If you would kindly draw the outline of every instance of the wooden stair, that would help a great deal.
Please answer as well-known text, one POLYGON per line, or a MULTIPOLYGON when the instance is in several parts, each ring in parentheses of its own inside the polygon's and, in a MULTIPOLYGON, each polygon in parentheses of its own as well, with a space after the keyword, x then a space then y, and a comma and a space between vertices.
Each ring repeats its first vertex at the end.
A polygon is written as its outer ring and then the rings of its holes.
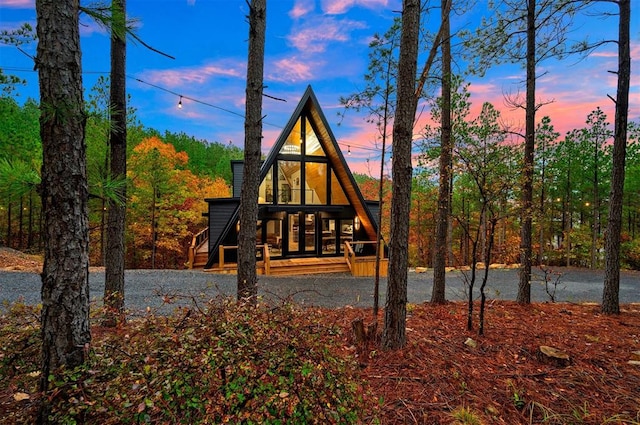
MULTIPOLYGON (((345 242, 345 256, 335 257, 311 257, 280 259, 270 259, 270 247, 265 244, 256 246, 262 253, 261 258, 256 265, 258 274, 286 276, 337 273, 349 273, 355 276, 373 276, 376 262, 375 256, 358 256, 349 242, 345 242)), ((189 258, 188 267, 193 268, 202 268, 208 261, 208 244, 204 230, 194 237, 189 250, 189 258)), ((212 268, 203 270, 207 272, 233 274, 237 273, 237 263, 227 263, 222 260, 223 264, 214 264, 212 268)), ((380 264, 380 276, 387 277, 388 259, 382 258, 380 264)), ((220 246, 220 258, 224 258, 224 249, 233 249, 237 250, 238 246, 230 246, 226 247, 220 246)), ((370 241, 358 241, 353 244, 359 246, 375 243, 370 241)))
POLYGON ((208 251, 203 251, 201 252, 197 252, 195 253, 194 262, 192 268, 201 268, 205 266, 208 260, 208 251))
POLYGON ((343 257, 314 257, 312 258, 296 258, 277 260, 271 260, 270 271, 270 275, 278 275, 282 276, 289 275, 303 275, 316 274, 339 273, 351 273, 348 265, 343 257))

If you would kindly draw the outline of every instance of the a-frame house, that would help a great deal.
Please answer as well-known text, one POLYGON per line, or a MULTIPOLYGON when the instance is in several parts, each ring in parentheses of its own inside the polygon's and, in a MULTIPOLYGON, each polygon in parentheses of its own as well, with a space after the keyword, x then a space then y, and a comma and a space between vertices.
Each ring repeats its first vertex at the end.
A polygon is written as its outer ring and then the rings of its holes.
MULTIPOLYGON (((355 275, 372 275, 374 272, 379 201, 366 201, 359 189, 313 92, 309 85, 292 116, 263 163, 260 171, 259 210, 256 232, 259 273, 274 274, 277 266, 280 274, 288 274, 339 271, 350 271, 355 275), (298 271, 293 270, 294 265, 298 265, 298 271)), ((233 179, 232 198, 208 198, 208 239, 205 245, 208 256, 204 270, 233 272, 237 262, 237 236, 243 161, 232 161, 233 179)), ((381 276, 386 276, 387 261, 382 254, 381 276)))

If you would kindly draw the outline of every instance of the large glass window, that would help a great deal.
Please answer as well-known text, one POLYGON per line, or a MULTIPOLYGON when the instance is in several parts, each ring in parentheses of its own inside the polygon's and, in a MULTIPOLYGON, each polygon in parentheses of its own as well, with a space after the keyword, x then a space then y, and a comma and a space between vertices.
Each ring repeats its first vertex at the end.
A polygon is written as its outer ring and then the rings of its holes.
POLYGON ((312 156, 325 156, 325 153, 315 132, 308 118, 305 118, 305 154, 312 156))
POLYGON ((336 252, 337 244, 336 219, 322 219, 322 254, 335 254, 336 252))
POLYGON ((273 169, 270 169, 260 185, 259 190, 259 204, 269 204, 273 203, 273 169))
POLYGON ((325 153, 310 120, 303 116, 297 120, 279 153, 277 164, 260 185, 259 203, 274 203, 280 205, 348 205, 348 201, 341 187, 327 162, 325 153), (304 147, 304 151, 300 150, 304 147))
POLYGON ((348 205, 349 202, 343 189, 335 174, 332 169, 331 176, 331 205, 348 205))
POLYGON ((339 227, 340 232, 339 237, 339 251, 340 253, 344 252, 344 242, 352 242, 353 238, 353 220, 340 220, 339 223, 340 229, 339 227))
POLYGON ((307 162, 305 164, 305 203, 308 205, 327 205, 327 163, 307 162))
POLYGON ((278 161, 278 204, 290 204, 299 205, 301 202, 301 163, 298 161, 278 161))
POLYGON ((282 236, 282 220, 278 219, 269 219, 266 223, 265 230, 266 236, 265 243, 269 245, 270 252, 271 256, 277 257, 282 255, 282 247, 283 243, 282 236))
POLYGON ((304 248, 304 252, 315 252, 315 214, 304 214, 305 220, 304 233, 305 231, 304 248))
POLYGON ((287 249, 289 253, 300 253, 300 233, 299 212, 288 214, 288 234, 287 249))
POLYGON ((281 149, 279 154, 292 155, 301 155, 301 143, 302 139, 301 122, 301 118, 299 118, 286 140, 281 149))

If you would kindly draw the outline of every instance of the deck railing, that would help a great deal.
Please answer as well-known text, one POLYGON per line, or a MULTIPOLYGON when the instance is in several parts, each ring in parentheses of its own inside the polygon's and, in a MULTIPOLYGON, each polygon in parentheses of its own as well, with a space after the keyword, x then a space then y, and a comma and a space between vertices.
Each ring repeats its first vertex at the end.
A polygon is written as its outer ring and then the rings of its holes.
POLYGON ((188 268, 193 268, 197 251, 202 244, 208 240, 208 227, 193 235, 191 245, 189 246, 188 253, 188 260, 187 264, 188 268))
MULTIPOLYGON (((269 244, 256 244, 256 251, 260 252, 263 264, 263 270, 264 274, 270 274, 270 261, 269 244)), ((236 250, 237 252, 238 246, 236 245, 229 246, 219 245, 219 257, 218 268, 224 269, 225 265, 225 251, 236 250)), ((229 265, 237 267, 237 263, 235 262, 233 263, 228 263, 229 265)))
MULTIPOLYGON (((344 253, 345 259, 353 276, 375 276, 376 255, 358 256, 358 253, 353 249, 359 245, 376 245, 376 241, 352 241, 354 242, 344 241, 344 253)), ((381 241, 377 251, 380 252, 380 276, 387 276, 388 261, 385 257, 384 245, 384 241, 381 241)))

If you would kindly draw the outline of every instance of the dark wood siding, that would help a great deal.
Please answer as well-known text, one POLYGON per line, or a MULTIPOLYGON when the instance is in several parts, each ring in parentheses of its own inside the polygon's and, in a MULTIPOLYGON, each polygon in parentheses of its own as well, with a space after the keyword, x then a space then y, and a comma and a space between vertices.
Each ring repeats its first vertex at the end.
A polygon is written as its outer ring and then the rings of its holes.
POLYGON ((217 245, 218 245, 224 231, 231 219, 239 204, 239 200, 231 199, 208 199, 207 201, 209 205, 209 239, 208 244, 210 254, 217 245))
POLYGON ((378 222, 380 205, 378 201, 369 200, 365 200, 365 202, 375 223, 376 223, 376 227, 380 226, 380 223, 378 222))
POLYGON ((235 198, 239 198, 241 193, 241 189, 243 180, 243 173, 244 161, 231 161, 232 171, 232 196, 235 198))

